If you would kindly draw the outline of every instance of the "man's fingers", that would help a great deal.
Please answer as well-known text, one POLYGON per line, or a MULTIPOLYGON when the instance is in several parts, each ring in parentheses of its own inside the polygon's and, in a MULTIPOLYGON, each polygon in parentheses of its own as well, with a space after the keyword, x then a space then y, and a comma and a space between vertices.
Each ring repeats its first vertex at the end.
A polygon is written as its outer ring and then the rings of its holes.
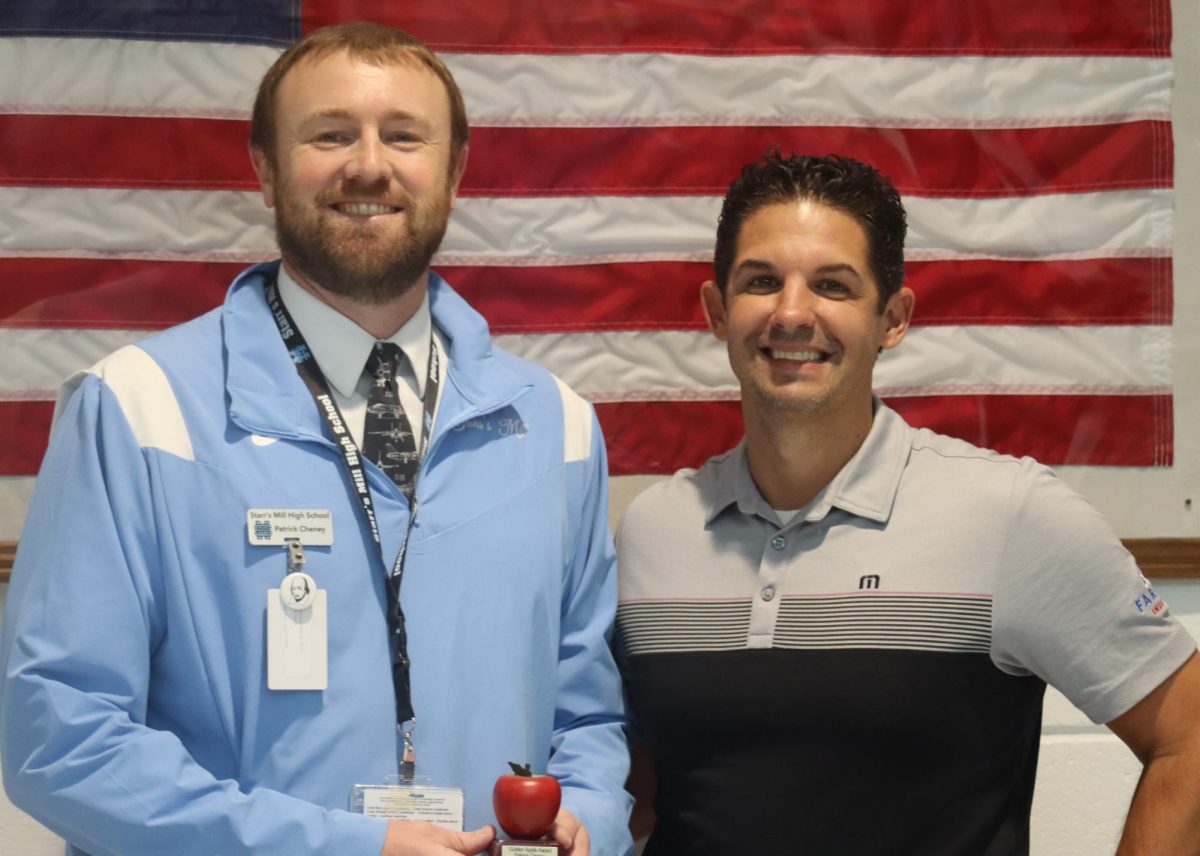
POLYGON ((446 856, 450 854, 462 854, 472 856, 486 850, 495 836, 492 826, 485 826, 473 831, 461 832, 445 829, 429 823, 391 821, 381 856, 446 856))
POLYGON ((554 825, 554 840, 565 849, 570 856, 588 856, 590 849, 590 839, 586 830, 575 816, 568 809, 560 809, 554 825))
POLYGON ((490 826, 485 826, 476 830, 459 833, 455 832, 451 833, 454 843, 449 845, 453 850, 466 854, 476 854, 487 849, 495 837, 495 830, 490 826))

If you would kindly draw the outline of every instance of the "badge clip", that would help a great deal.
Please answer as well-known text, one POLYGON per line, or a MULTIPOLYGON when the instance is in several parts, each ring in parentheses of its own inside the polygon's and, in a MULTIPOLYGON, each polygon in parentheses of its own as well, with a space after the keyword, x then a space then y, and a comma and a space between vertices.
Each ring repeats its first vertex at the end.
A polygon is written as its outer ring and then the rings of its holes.
POLYGON ((301 542, 297 539, 293 538, 288 538, 285 542, 288 553, 288 563, 289 571, 294 572, 300 572, 306 560, 301 542))
POLYGON ((288 573, 281 584, 279 597, 284 607, 293 612, 300 612, 308 609, 314 601, 317 589, 315 580, 301 570, 306 562, 302 544, 296 539, 287 539, 286 545, 288 552, 288 573))

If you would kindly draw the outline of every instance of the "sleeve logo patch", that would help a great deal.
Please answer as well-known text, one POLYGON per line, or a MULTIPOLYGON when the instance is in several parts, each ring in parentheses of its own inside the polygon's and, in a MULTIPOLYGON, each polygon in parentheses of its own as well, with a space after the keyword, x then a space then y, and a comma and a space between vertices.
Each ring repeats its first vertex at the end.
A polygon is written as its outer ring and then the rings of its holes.
POLYGON ((1138 599, 1133 601, 1133 605, 1137 607, 1141 615, 1156 615, 1166 609, 1166 601, 1158 597, 1153 588, 1147 586, 1145 592, 1139 595, 1138 599))

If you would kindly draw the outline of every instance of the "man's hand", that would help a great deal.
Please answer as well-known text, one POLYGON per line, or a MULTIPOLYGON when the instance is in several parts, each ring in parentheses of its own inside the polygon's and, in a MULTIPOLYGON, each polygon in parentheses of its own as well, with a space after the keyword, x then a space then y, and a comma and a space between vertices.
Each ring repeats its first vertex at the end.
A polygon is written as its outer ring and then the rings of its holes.
POLYGON ((496 835, 491 825, 468 832, 456 832, 425 822, 414 822, 392 821, 389 825, 381 856, 474 856, 487 848, 496 835))
POLYGON ((568 809, 560 809, 558 813, 552 830, 555 841, 564 848, 567 856, 590 856, 590 839, 586 830, 577 818, 568 809))

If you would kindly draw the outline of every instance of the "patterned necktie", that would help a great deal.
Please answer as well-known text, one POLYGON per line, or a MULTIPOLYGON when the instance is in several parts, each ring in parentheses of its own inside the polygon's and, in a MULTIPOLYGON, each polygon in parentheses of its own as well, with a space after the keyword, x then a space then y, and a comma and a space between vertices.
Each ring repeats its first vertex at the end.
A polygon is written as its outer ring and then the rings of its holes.
POLYGON ((404 355, 397 345, 385 342, 377 342, 366 364, 366 370, 373 378, 367 402, 362 449, 363 455, 378 466, 392 479, 411 501, 419 463, 419 457, 411 424, 400 402, 397 390, 396 371, 404 355))

